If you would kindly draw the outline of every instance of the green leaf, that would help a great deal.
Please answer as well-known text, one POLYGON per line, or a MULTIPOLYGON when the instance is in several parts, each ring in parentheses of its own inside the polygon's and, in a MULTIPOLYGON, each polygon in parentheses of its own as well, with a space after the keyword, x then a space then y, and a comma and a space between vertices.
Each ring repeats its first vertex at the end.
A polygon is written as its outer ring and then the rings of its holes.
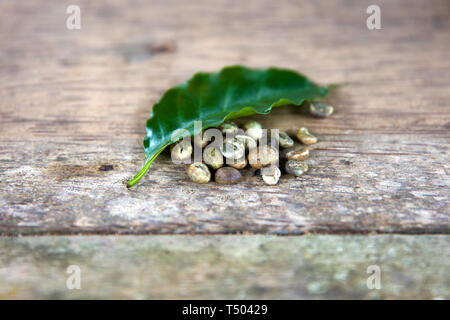
POLYGON ((269 68, 264 70, 252 69, 241 66, 227 67, 216 73, 198 73, 185 83, 167 90, 160 101, 153 106, 152 113, 146 124, 146 136, 144 140, 144 146, 147 160, 143 169, 127 184, 129 188, 138 182, 146 172, 154 160, 163 149, 178 139, 172 139, 172 135, 179 129, 186 129, 192 136, 200 132, 194 132, 194 122, 201 120, 203 129, 218 126, 226 120, 247 116, 253 114, 268 114, 273 107, 288 105, 299 105, 306 100, 313 100, 327 95, 328 87, 322 87, 315 84, 305 76, 290 70, 274 68, 269 68))

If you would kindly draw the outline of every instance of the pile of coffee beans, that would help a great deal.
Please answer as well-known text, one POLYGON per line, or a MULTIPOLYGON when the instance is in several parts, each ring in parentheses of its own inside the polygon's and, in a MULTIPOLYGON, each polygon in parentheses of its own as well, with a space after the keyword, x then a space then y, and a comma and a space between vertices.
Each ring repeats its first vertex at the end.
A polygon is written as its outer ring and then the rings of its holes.
MULTIPOLYGON (((213 179, 220 184, 235 184, 242 180, 241 170, 249 166, 255 169, 255 175, 259 175, 267 185, 276 185, 281 177, 280 162, 283 163, 284 172, 296 176, 300 176, 306 173, 309 168, 305 161, 309 156, 310 151, 307 147, 294 148, 294 139, 285 132, 277 130, 265 130, 259 122, 251 120, 243 124, 242 129, 234 121, 226 121, 217 128, 210 128, 194 137, 193 145, 189 140, 184 139, 171 146, 172 160, 177 163, 188 163, 187 173, 191 180, 197 183, 208 183, 213 179), (201 151, 201 161, 191 161, 193 152, 196 148, 201 151)), ((314 102, 309 104, 309 111, 311 115, 322 118, 330 116, 333 112, 333 107, 320 102, 314 102)), ((306 145, 316 144, 318 140, 305 126, 297 129, 296 138, 301 144, 306 145)))

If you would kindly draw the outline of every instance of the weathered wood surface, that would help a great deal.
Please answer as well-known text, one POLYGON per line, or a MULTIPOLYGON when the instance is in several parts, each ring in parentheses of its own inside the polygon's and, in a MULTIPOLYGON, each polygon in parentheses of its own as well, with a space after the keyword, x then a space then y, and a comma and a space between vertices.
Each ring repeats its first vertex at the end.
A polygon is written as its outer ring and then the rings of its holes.
POLYGON ((450 299, 450 277, 448 273, 450 265, 450 236, 445 235, 421 236, 399 235, 309 235, 301 237, 281 237, 261 235, 241 236, 78 236, 0 238, 0 299, 192 299, 430 299, 450 299), (74 274, 65 272, 71 264, 79 267, 81 289, 69 290, 66 286, 67 278, 74 274), (373 275, 374 265, 380 268, 380 288, 368 289, 367 280, 373 275))
POLYGON ((378 1, 382 15, 382 30, 369 31, 366 27, 366 7, 374 1, 180 1, 119 1, 107 2, 77 1, 82 13, 82 29, 71 31, 65 28, 66 3, 58 1, 24 1, 2 0, 0 6, 0 228, 1 234, 82 233, 219 233, 242 232, 297 234, 308 232, 370 232, 449 233, 449 200, 450 58, 450 17, 448 1, 378 1), (182 166, 172 165, 168 156, 161 156, 138 186, 129 190, 123 184, 143 166, 144 155, 141 145, 150 108, 167 88, 184 81, 197 71, 214 71, 231 64, 244 64, 254 67, 281 66, 301 71, 320 83, 350 83, 328 99, 336 108, 336 113, 331 119, 317 120, 296 113, 294 109, 276 110, 270 117, 257 117, 266 127, 292 130, 305 124, 321 141, 313 147, 309 174, 301 178, 283 178, 277 186, 269 187, 248 172, 244 181, 237 186, 195 185, 189 181, 182 166))

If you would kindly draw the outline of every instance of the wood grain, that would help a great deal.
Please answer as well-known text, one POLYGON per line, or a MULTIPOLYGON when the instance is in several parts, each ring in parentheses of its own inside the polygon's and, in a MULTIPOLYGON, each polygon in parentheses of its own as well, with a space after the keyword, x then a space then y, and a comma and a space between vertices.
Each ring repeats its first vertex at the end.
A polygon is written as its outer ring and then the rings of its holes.
POLYGON ((382 15, 382 29, 371 31, 366 28, 366 7, 374 1, 213 1, 118 1, 106 2, 78 1, 82 15, 82 30, 68 30, 65 26, 67 3, 58 1, 18 1, 2 0, 0 6, 0 228, 1 234, 146 233, 234 233, 241 232, 287 234, 352 232, 423 233, 449 233, 450 58, 450 17, 448 1, 378 1, 382 15), (198 71, 214 71, 231 64, 243 64, 253 67, 281 66, 298 70, 320 83, 349 83, 327 99, 336 107, 336 114, 328 119, 314 119, 300 114, 293 108, 275 110, 271 116, 254 116, 267 127, 291 131, 306 125, 321 141, 313 147, 309 162, 311 173, 300 178, 283 177, 278 186, 268 187, 247 169, 243 183, 233 186, 197 185, 190 182, 182 166, 172 164, 167 155, 162 155, 154 164, 151 171, 135 188, 127 189, 124 183, 138 171, 145 161, 141 143, 151 106, 167 88, 182 82, 198 71))
POLYGON ((263 235, 165 236, 156 235, 152 236, 84 236, 0 237, 0 299, 220 299, 449 299, 450 236, 444 235, 315 235, 282 237, 263 235), (74 265, 80 268, 80 289, 68 290, 66 284, 69 276, 67 268, 74 265), (367 272, 370 265, 380 267, 380 289, 369 289, 367 284, 374 271, 367 272))

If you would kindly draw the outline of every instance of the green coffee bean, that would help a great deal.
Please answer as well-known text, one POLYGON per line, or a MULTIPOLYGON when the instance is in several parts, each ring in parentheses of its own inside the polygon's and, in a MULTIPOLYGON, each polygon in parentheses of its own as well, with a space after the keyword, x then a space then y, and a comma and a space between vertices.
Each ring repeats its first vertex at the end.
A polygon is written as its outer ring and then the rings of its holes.
POLYGON ((311 114, 316 117, 323 118, 328 117, 332 115, 334 110, 333 106, 325 104, 326 103, 320 102, 314 102, 310 104, 309 108, 310 114, 311 114))
POLYGON ((242 142, 235 138, 231 139, 225 139, 222 146, 220 150, 225 158, 230 159, 236 160, 242 158, 245 154, 245 146, 242 142))
POLYGON ((244 129, 246 130, 246 134, 251 137, 255 140, 257 141, 258 140, 263 136, 263 130, 262 125, 258 122, 251 120, 253 121, 247 121, 244 125, 244 129))
POLYGON ((309 170, 308 166, 306 163, 295 160, 289 160, 286 162, 285 169, 288 174, 296 175, 294 176, 300 176, 309 170))
POLYGON ((266 145, 264 145, 257 148, 255 148, 249 152, 248 159, 251 166, 256 169, 260 169, 262 167, 278 162, 279 158, 279 156, 278 152, 274 147, 266 145))
POLYGON ((307 128, 303 127, 297 130, 297 137, 301 143, 308 145, 316 143, 318 141, 317 137, 316 137, 309 132, 307 128))
POLYGON ((293 160, 302 161, 308 158, 309 156, 309 150, 306 148, 302 148, 304 149, 294 150, 290 151, 286 153, 286 158, 289 160, 293 160))
POLYGON ((223 134, 226 135, 226 134, 231 135, 238 133, 239 128, 237 124, 232 121, 226 121, 219 127, 223 134))
POLYGON ((280 179, 281 173, 280 169, 276 166, 274 165, 270 165, 272 166, 262 168, 261 171, 262 177, 264 182, 269 185, 276 185, 280 179))
POLYGON ((207 165, 213 169, 217 169, 223 166, 224 161, 223 156, 221 152, 218 148, 212 147, 208 147, 204 149, 203 154, 203 160, 207 165))
POLYGON ((171 145, 171 150, 172 160, 175 162, 181 162, 190 159, 193 149, 191 144, 190 141, 185 140, 181 140, 181 141, 171 145))
POLYGON ((242 158, 235 160, 228 160, 227 163, 230 166, 237 169, 242 169, 246 167, 248 163, 246 158, 244 155, 242 158))
POLYGON ((289 148, 293 146, 294 144, 294 142, 290 136, 286 133, 282 131, 281 131, 274 137, 277 141, 278 140, 280 147, 285 148, 289 148))
POLYGON ((239 134, 234 136, 234 138, 245 144, 246 150, 251 150, 255 148, 256 148, 257 144, 256 140, 249 136, 244 134, 239 134))
POLYGON ((219 169, 218 169, 215 174, 215 181, 220 184, 235 184, 241 181, 242 180, 242 176, 240 172, 236 169, 231 167, 223 167, 219 169))
POLYGON ((188 175, 191 179, 193 181, 197 183, 207 183, 209 182, 211 178, 211 174, 207 166, 201 162, 197 162, 190 165, 187 170, 188 175))

